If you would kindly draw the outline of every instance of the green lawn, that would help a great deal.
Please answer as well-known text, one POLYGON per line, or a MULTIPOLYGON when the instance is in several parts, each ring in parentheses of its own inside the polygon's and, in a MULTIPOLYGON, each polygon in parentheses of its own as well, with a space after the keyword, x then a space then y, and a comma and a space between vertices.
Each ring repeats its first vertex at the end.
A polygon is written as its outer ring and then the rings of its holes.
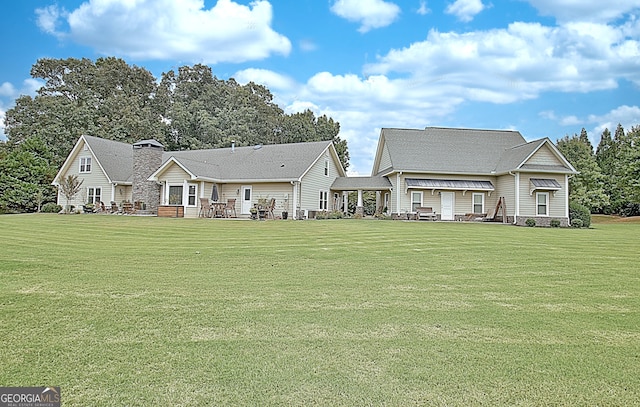
POLYGON ((408 406, 539 405, 630 406, 640 401, 640 223, 596 223, 591 230, 531 228, 483 224, 357 220, 325 221, 233 221, 202 219, 167 219, 104 215, 13 215, 0 217, 3 241, 0 247, 0 386, 61 386, 63 406, 230 405, 408 406))

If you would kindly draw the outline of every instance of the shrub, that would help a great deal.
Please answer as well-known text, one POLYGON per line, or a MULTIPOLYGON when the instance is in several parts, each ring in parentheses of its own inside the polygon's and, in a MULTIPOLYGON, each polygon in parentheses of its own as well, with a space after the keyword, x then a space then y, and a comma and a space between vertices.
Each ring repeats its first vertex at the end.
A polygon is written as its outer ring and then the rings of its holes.
POLYGON ((550 222, 550 226, 556 228, 560 227, 561 223, 560 220, 556 219, 552 219, 550 222))
POLYGON ((590 227, 591 221, 591 217, 590 210, 586 207, 577 203, 570 203, 569 210, 569 217, 571 221, 573 227, 573 219, 579 219, 583 222, 581 227, 586 227, 586 228, 590 227))
POLYGON ((628 204, 624 205, 620 211, 620 215, 628 217, 633 216, 639 216, 640 214, 640 203, 626 203, 628 204))
POLYGON ((329 219, 341 219, 343 218, 343 214, 341 211, 333 210, 328 216, 329 219))
POLYGON ((51 202, 44 204, 41 208, 41 212, 46 213, 57 213, 61 211, 62 207, 59 205, 52 202, 51 202))
POLYGON ((583 226, 583 222, 581 219, 577 218, 571 220, 571 227, 578 228, 582 228, 583 226))
POLYGON ((526 219, 525 224, 530 227, 535 227, 536 225, 536 220, 531 218, 527 218, 529 219, 526 219))

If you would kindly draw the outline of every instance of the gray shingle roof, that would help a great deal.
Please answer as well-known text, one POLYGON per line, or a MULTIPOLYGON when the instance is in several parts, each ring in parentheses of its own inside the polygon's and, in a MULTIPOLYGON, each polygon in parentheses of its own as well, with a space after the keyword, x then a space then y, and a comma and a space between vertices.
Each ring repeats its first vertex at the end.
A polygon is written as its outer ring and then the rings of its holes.
POLYGON ((459 129, 428 127, 423 130, 397 129, 383 129, 384 139, 392 160, 392 168, 397 170, 421 172, 472 173, 490 173, 495 170, 500 158, 506 150, 516 145, 524 144, 525 140, 519 132, 515 131, 459 129))
POLYGON ((132 147, 130 144, 100 138, 91 136, 84 136, 87 143, 97 158, 110 180, 113 182, 127 183, 132 181, 133 156, 132 147))
POLYGON ((237 180, 283 180, 298 180, 332 142, 328 141, 315 142, 284 144, 241 147, 203 150, 195 150, 164 153, 163 159, 164 163, 172 156, 190 172, 198 177, 229 182, 237 180))
POLYGON ((444 189, 467 190, 476 190, 491 191, 496 190, 490 181, 474 180, 455 180, 433 179, 424 179, 408 178, 405 180, 408 187, 415 187, 429 189, 444 189))
POLYGON ((391 189, 393 184, 385 177, 372 176, 374 177, 339 177, 335 179, 331 187, 331 190, 342 191, 369 190, 373 190, 377 191, 391 189))

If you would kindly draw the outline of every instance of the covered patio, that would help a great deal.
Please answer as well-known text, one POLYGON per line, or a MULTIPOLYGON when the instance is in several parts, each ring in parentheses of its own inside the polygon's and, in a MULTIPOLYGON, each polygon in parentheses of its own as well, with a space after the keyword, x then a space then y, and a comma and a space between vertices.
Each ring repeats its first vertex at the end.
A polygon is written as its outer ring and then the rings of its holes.
POLYGON ((389 199, 392 188, 392 184, 386 177, 376 176, 368 177, 339 177, 335 179, 331 187, 334 194, 334 208, 343 212, 347 212, 348 208, 348 192, 357 191, 356 215, 364 216, 363 191, 376 191, 376 212, 382 213, 387 208, 389 208, 389 199), (340 204, 337 193, 342 192, 342 202, 340 204))

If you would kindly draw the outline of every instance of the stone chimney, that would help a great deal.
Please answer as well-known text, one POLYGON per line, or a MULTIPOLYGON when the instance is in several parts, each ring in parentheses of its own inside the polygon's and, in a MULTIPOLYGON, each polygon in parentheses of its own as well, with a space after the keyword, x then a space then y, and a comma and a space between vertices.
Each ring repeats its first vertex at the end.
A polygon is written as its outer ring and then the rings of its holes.
POLYGON ((156 140, 143 140, 133 144, 133 166, 132 197, 134 202, 143 202, 148 212, 156 213, 160 202, 160 186, 154 181, 148 181, 148 178, 162 165, 162 157, 164 146, 156 140))

